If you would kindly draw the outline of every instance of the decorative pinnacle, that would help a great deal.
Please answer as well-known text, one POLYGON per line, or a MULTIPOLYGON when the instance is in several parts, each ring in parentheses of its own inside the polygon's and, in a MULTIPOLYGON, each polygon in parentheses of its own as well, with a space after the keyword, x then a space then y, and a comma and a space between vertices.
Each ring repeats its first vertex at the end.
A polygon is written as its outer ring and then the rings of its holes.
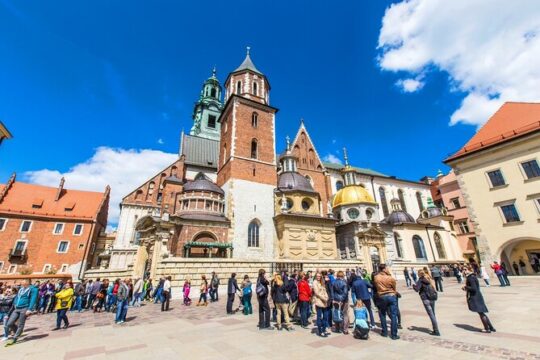
POLYGON ((212 77, 216 77, 216 67, 215 64, 212 70, 212 77))
POLYGON ((286 150, 289 151, 290 151, 290 138, 287 134, 286 139, 286 150))
POLYGON ((347 151, 347 150, 344 146, 343 150, 344 156, 345 165, 348 166, 349 166, 347 151))
POLYGON ((251 47, 249 46, 247 46, 246 49, 246 55, 249 56, 250 55, 250 51, 251 47))

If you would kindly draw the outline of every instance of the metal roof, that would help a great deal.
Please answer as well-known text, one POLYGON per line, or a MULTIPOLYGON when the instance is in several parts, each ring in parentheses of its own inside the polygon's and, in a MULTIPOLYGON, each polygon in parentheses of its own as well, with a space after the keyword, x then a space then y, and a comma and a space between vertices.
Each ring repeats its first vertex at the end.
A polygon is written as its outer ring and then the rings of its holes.
POLYGON ((244 70, 250 70, 261 75, 263 75, 255 66, 252 61, 250 57, 249 51, 248 49, 248 54, 247 52, 246 57, 242 63, 234 72, 238 72, 244 70))
MULTIPOLYGON (((360 173, 365 174, 384 177, 389 177, 389 176, 379 172, 369 169, 365 168, 361 168, 352 166, 352 167, 355 171, 360 173)), ((332 163, 328 162, 323 162, 324 166, 329 169, 340 170, 344 168, 343 164, 332 163)))
POLYGON ((184 135, 181 154, 185 156, 185 163, 191 165, 195 165, 217 169, 219 150, 219 141, 196 136, 184 135))

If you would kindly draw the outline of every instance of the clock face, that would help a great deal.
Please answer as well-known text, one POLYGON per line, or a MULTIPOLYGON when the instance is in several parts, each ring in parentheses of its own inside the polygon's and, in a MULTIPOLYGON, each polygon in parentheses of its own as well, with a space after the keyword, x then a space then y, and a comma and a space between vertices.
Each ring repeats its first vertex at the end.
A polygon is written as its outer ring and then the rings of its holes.
POLYGON ((359 210, 355 208, 352 208, 347 211, 348 218, 349 217, 351 219, 355 219, 359 217, 359 210))

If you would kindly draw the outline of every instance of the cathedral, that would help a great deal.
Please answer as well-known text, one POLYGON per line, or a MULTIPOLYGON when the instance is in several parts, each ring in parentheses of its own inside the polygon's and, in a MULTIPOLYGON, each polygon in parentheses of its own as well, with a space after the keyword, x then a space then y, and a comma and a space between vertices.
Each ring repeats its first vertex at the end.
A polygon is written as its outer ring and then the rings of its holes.
POLYGON ((101 269, 90 270, 88 274, 126 274, 133 276, 173 274, 176 268, 192 267, 192 274, 198 274, 197 266, 219 268, 228 264, 257 268, 271 263, 270 271, 280 266, 349 268, 360 266, 372 270, 378 263, 386 262, 398 276, 404 266, 421 267, 431 263, 444 264, 460 262, 464 259, 452 225, 452 217, 447 215, 446 210, 432 205, 429 184, 401 179, 372 170, 353 166, 344 149, 344 165, 322 161, 304 122, 300 122, 296 136, 292 139, 276 139, 277 108, 270 103, 270 81, 253 63, 248 49, 245 59, 225 80, 222 87, 214 69, 211 76, 205 81, 193 111, 193 125, 188 135, 182 132, 178 159, 123 198, 117 233, 113 246, 101 255, 101 269))

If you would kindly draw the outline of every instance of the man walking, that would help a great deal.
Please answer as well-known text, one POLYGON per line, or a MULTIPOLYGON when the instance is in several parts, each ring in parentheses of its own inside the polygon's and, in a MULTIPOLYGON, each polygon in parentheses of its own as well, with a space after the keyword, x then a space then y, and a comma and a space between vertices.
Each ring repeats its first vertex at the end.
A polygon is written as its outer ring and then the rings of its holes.
POLYGON ((117 297, 116 295, 117 303, 116 316, 115 320, 116 324, 120 324, 126 321, 126 319, 128 308, 128 299, 129 293, 128 280, 126 279, 125 281, 121 281, 118 287, 117 297))
POLYGON ((140 302, 141 294, 143 290, 143 282, 142 278, 138 278, 135 283, 134 287, 133 288, 133 298, 131 304, 131 306, 138 307, 140 307, 140 302))
POLYGON ((226 305, 227 314, 234 314, 233 309, 234 296, 239 289, 236 278, 236 273, 232 273, 231 276, 228 281, 227 292, 228 295, 227 300, 227 307, 226 305))
POLYGON ((379 271, 373 280, 375 286, 379 297, 380 308, 381 334, 384 338, 388 336, 386 315, 389 314, 391 322, 391 339, 396 340, 400 338, 397 334, 398 326, 398 309, 397 298, 396 281, 390 274, 386 267, 386 264, 379 264, 379 271))
POLYGON ((171 276, 167 276, 163 284, 163 300, 161 306, 161 311, 167 311, 169 310, 169 306, 171 294, 171 276))
POLYGON ((408 268, 406 267, 405 266, 403 272, 406 283, 406 286, 409 287, 411 286, 411 279, 408 268))
POLYGON ((5 345, 8 346, 13 345, 21 335, 24 329, 26 318, 31 315, 31 312, 34 311, 37 304, 38 292, 38 288, 31 285, 29 280, 25 279, 13 302, 13 307, 10 315, 6 323, 6 331, 9 335, 10 330, 16 325, 17 328, 14 337, 5 345))
POLYGON ((442 283, 443 279, 442 278, 442 273, 440 269, 434 265, 433 265, 431 269, 431 275, 435 283, 436 287, 436 291, 441 292, 443 292, 443 288, 442 283))
POLYGON ((219 300, 218 289, 219 291, 220 280, 217 274, 213 271, 211 280, 210 285, 210 294, 211 302, 214 302, 219 300))

